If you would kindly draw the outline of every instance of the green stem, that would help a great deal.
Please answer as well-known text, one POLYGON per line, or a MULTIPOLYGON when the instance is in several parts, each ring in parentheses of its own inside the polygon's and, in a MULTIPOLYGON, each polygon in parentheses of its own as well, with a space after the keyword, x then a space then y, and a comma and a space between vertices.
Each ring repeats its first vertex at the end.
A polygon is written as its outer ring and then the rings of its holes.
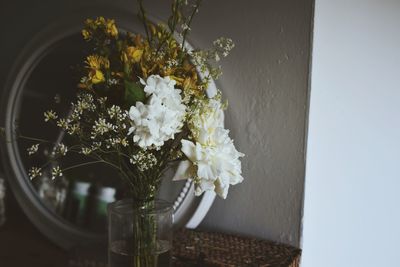
POLYGON ((158 56, 158 54, 161 49, 168 39, 170 39, 173 35, 175 31, 178 20, 179 4, 177 0, 174 0, 172 6, 172 17, 169 18, 169 20, 172 20, 172 24, 170 26, 168 22, 168 24, 170 31, 169 35, 168 36, 163 38, 163 39, 160 43, 156 51, 156 56, 158 56))
MULTIPOLYGON (((193 10, 189 18, 189 20, 187 24, 188 28, 190 28, 191 24, 195 14, 196 14, 198 10, 202 0, 197 0, 193 10)), ((183 34, 183 38, 182 42, 181 49, 184 50, 184 47, 186 39, 187 34, 189 30, 190 29, 185 29, 183 34)))
POLYGON ((141 19, 143 23, 143 24, 146 34, 147 39, 150 44, 150 38, 148 30, 148 26, 147 26, 148 24, 145 10, 143 4, 143 0, 138 0, 141 16, 141 19))
POLYGON ((133 243, 132 254, 134 267, 153 267, 157 266, 157 223, 156 218, 148 213, 155 208, 155 203, 154 199, 149 201, 137 202, 133 201, 133 208, 135 212, 133 214, 133 237, 132 241, 133 243))
POLYGON ((84 166, 96 164, 100 163, 104 163, 104 161, 100 160, 99 161, 95 161, 83 163, 74 165, 66 168, 62 170, 63 172, 76 168, 84 166))

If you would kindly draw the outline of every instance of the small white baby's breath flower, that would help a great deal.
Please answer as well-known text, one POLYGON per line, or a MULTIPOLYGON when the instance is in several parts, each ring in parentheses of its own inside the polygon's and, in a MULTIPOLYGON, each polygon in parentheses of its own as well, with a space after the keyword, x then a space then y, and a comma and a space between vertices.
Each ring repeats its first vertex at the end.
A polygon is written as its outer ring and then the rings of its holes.
POLYGON ((142 170, 142 172, 150 169, 156 165, 157 163, 157 159, 154 154, 146 150, 140 150, 137 154, 133 155, 131 159, 130 160, 131 164, 136 165, 141 172, 142 170))
POLYGON ((213 44, 216 50, 220 51, 224 57, 227 57, 232 49, 235 47, 234 42, 229 38, 221 37, 219 38, 213 42, 213 44))
POLYGON ((51 175, 52 173, 52 178, 54 181, 54 179, 63 175, 62 171, 59 166, 55 166, 57 167, 52 168, 51 175))
POLYGON ((39 145, 40 144, 35 144, 33 145, 27 149, 28 155, 32 155, 36 153, 38 151, 39 145))
POLYGON ((80 126, 77 122, 76 124, 74 124, 69 127, 67 132, 69 133, 67 134, 73 135, 79 132, 80 130, 80 126))
POLYGON ((93 127, 94 132, 94 136, 98 135, 98 134, 102 135, 110 131, 115 129, 115 125, 114 127, 111 123, 105 122, 107 121, 103 118, 99 118, 95 123, 95 124, 93 127))
POLYGON ((85 75, 85 77, 82 77, 80 80, 81 83, 85 83, 89 80, 88 79, 85 75))
POLYGON ((87 155, 91 154, 92 153, 92 149, 86 147, 82 147, 81 152, 82 154, 87 155))
POLYGON ((179 63, 178 62, 176 59, 171 59, 167 61, 166 64, 167 68, 172 68, 178 66, 179 63))
POLYGON ((101 148, 102 144, 102 142, 95 142, 97 141, 93 142, 92 146, 91 147, 92 152, 93 151, 98 149, 101 148))
POLYGON ((86 94, 79 94, 78 96, 78 100, 75 105, 73 103, 74 109, 73 113, 76 113, 82 115, 84 111, 90 110, 88 111, 95 111, 96 109, 96 105, 95 107, 93 96, 90 94, 84 93, 86 94))
POLYGON ((205 65, 207 61, 207 59, 203 51, 193 51, 191 54, 191 56, 193 64, 199 67, 201 67, 205 65))
POLYGON ((120 107, 115 105, 112 106, 107 110, 108 114, 109 115, 111 119, 118 118, 118 116, 120 116, 122 112, 120 107))
POLYGON ((126 138, 124 138, 120 140, 120 144, 124 147, 127 147, 129 144, 126 138))
POLYGON ((56 120, 58 117, 56 113, 57 112, 55 112, 52 110, 47 110, 49 111, 44 112, 44 118, 45 122, 47 122, 51 120, 56 120))
POLYGON ((220 57, 218 53, 216 51, 214 55, 214 59, 216 62, 220 61, 220 57))
POLYGON ((184 23, 181 25, 182 31, 189 31, 192 29, 185 23, 184 23))
POLYGON ((42 175, 41 170, 41 169, 37 167, 33 167, 30 169, 28 174, 31 180, 42 175))
POLYGON ((61 128, 65 130, 67 130, 69 127, 69 121, 65 119, 61 119, 59 120, 58 120, 56 125, 61 128))
POLYGON ((61 143, 59 144, 58 144, 53 153, 53 155, 59 155, 64 156, 66 155, 68 151, 68 147, 66 146, 62 143, 61 143))
POLYGON ((106 103, 107 101, 107 97, 99 97, 101 98, 97 98, 97 102, 102 105, 106 103))
POLYGON ((110 85, 114 85, 118 84, 118 80, 114 78, 112 78, 108 80, 108 84, 110 85))

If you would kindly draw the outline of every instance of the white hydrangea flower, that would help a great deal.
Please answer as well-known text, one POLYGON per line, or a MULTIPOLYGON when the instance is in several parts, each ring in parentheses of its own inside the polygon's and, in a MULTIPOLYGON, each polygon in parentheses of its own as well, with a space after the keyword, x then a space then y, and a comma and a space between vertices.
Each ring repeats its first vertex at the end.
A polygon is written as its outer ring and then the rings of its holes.
POLYGON ((164 143, 166 141, 174 138, 174 135, 180 131, 182 127, 186 108, 183 103, 182 105, 181 90, 175 88, 176 82, 168 77, 161 77, 158 75, 152 75, 148 77, 147 82, 141 79, 141 83, 145 85, 144 90, 148 99, 147 103, 137 102, 136 105, 131 107, 129 111, 129 116, 132 121, 132 126, 129 130, 129 134, 133 134, 133 141, 137 143, 141 148, 146 149, 153 146, 159 149, 164 143))
POLYGON ((228 193, 229 186, 237 184, 243 181, 240 158, 245 155, 236 150, 232 140, 229 136, 229 131, 223 128, 223 115, 220 100, 213 99, 209 101, 194 114, 191 120, 191 130, 193 134, 194 142, 187 140, 182 140, 182 151, 192 164, 184 163, 182 169, 180 170, 183 174, 174 179, 181 179, 194 178, 195 186, 195 194, 199 195, 206 191, 214 191, 221 197, 225 199, 228 193))

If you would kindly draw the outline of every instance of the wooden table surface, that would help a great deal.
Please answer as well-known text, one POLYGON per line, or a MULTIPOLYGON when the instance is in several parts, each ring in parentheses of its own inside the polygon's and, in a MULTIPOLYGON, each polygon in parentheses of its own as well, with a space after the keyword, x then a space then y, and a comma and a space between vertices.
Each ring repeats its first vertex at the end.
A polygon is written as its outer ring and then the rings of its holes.
POLYGON ((21 220, 14 219, 6 221, 5 225, 0 227, 0 267, 67 267, 68 259, 67 253, 54 245, 48 240, 30 223, 26 217, 22 217, 21 220))

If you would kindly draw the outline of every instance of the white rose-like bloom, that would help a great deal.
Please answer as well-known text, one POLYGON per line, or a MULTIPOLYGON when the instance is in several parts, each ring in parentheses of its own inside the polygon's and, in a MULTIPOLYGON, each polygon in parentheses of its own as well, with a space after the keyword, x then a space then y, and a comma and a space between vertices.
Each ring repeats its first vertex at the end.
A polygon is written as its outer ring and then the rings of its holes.
POLYGON ((205 106, 201 107, 198 113, 193 116, 192 121, 192 132, 196 143, 186 140, 182 140, 182 151, 190 161, 184 162, 181 166, 181 170, 177 170, 180 174, 175 177, 175 180, 193 178, 195 183, 195 194, 200 195, 205 191, 213 190, 221 197, 225 199, 228 193, 229 186, 237 184, 243 181, 241 174, 241 163, 239 158, 245 155, 238 152, 229 136, 229 131, 223 128, 223 116, 221 103, 217 100, 211 98, 205 106))
POLYGON ((158 75, 152 75, 147 78, 147 82, 140 78, 141 83, 145 86, 144 90, 148 99, 147 103, 137 102, 136 105, 131 107, 129 111, 129 116, 133 123, 131 128, 129 130, 129 134, 133 134, 133 141, 137 143, 140 147, 145 149, 154 146, 158 149, 168 140, 173 139, 175 134, 181 130, 183 123, 186 108, 183 103, 182 105, 181 90, 175 88, 176 82, 168 77, 161 77, 158 75))
POLYGON ((224 116, 221 101, 214 99, 209 99, 206 104, 203 103, 193 116, 191 122, 190 129, 194 136, 195 140, 204 145, 213 145, 215 141, 213 137, 216 130, 224 127, 223 122, 224 116))

